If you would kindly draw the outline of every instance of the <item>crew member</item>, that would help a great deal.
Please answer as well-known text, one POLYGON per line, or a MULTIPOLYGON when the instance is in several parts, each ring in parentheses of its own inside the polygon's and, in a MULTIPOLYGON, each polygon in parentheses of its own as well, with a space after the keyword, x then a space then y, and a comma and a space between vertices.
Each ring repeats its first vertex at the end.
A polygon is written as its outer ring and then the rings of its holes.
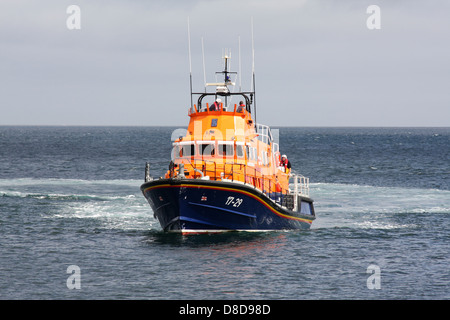
POLYGON ((220 106, 221 100, 220 98, 217 98, 215 102, 210 106, 209 111, 218 111, 220 110, 220 106))
POLYGON ((277 193, 281 193, 282 191, 282 187, 278 179, 278 176, 276 176, 276 191, 277 193))
POLYGON ((280 204, 281 204, 282 188, 281 184, 278 179, 278 176, 276 176, 276 184, 275 188, 276 194, 275 193, 276 198, 276 202, 280 204))
POLYGON ((239 104, 239 105, 236 111, 240 113, 242 113, 244 111, 245 107, 244 103, 242 102, 244 101, 240 101, 239 104))
POLYGON ((291 164, 289 160, 288 160, 286 155, 282 155, 281 160, 281 161, 280 165, 285 168, 284 169, 285 173, 289 174, 291 170, 291 164))

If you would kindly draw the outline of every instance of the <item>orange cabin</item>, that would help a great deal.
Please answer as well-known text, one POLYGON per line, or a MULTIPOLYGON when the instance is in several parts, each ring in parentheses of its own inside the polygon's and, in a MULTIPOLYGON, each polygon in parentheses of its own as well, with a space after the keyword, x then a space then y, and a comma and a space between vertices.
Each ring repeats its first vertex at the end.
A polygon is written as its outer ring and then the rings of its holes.
POLYGON ((203 107, 201 101, 207 94, 203 94, 199 99, 199 103, 190 108, 189 112, 190 120, 186 135, 175 140, 173 144, 172 159, 166 178, 171 178, 183 174, 186 178, 199 179, 222 180, 250 184, 266 193, 280 192, 289 193, 289 175, 283 172, 279 165, 280 154, 278 148, 278 144, 273 141, 269 126, 255 124, 251 116, 249 101, 247 97, 245 105, 241 107, 236 104, 226 107, 221 102, 215 111, 207 102, 203 107))

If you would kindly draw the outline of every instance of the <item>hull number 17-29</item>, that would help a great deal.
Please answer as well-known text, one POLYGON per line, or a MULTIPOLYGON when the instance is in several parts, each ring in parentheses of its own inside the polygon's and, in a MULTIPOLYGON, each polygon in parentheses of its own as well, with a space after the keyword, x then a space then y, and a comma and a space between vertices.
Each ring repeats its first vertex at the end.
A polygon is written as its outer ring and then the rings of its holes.
POLYGON ((243 199, 239 198, 236 198, 232 196, 229 196, 225 202, 225 205, 229 206, 238 207, 243 203, 243 199))

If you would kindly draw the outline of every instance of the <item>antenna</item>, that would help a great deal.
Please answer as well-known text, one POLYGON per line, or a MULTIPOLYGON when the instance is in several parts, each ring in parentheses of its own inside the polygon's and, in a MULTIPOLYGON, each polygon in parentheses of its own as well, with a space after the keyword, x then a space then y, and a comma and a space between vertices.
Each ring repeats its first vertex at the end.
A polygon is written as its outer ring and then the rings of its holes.
POLYGON ((204 46, 203 37, 201 38, 202 50, 202 54, 203 68, 204 78, 205 92, 206 94, 206 74, 205 63, 204 46))
POLYGON ((254 75, 255 71, 254 54, 254 34, 253 21, 253 17, 251 17, 251 31, 252 49, 252 78, 251 91, 254 91, 254 75))
POLYGON ((241 86, 242 88, 242 83, 241 66, 241 54, 240 39, 240 35, 238 38, 238 50, 239 50, 238 54, 239 68, 238 66, 239 72, 239 91, 242 91, 241 86))
MULTIPOLYGON (((251 91, 252 91, 254 96, 253 100, 254 108, 254 114, 255 124, 257 123, 256 116, 256 103, 255 84, 255 72, 254 53, 254 41, 253 22, 253 17, 251 17, 251 28, 252 48, 252 87, 251 91)), ((257 126, 255 126, 255 130, 257 130, 257 126)))
POLYGON ((188 26, 188 43, 189 61, 190 81, 190 87, 191 105, 191 109, 193 108, 193 104, 192 89, 192 71, 191 54, 191 49, 190 32, 190 21, 188 16, 188 22, 187 20, 188 26))

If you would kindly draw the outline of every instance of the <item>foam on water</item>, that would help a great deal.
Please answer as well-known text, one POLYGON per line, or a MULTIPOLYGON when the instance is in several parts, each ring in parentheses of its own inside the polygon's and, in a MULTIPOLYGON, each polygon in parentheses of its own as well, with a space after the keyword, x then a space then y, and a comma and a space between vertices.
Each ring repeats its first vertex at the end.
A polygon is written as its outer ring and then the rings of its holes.
POLYGON ((317 183, 311 185, 311 194, 315 200, 315 205, 317 218, 312 227, 317 228, 343 227, 387 229, 393 229, 411 227, 416 227, 416 225, 395 221, 396 216, 402 215, 427 214, 450 214, 450 191, 433 189, 418 189, 391 187, 380 187, 340 184, 317 183))
MULTIPOLYGON (((53 212, 47 218, 97 219, 103 223, 105 228, 120 229, 160 230, 160 226, 153 216, 153 212, 139 190, 142 180, 90 180, 68 179, 2 179, 0 183, 0 197, 8 197, 27 198, 46 201, 54 204, 53 212)), ((344 227, 367 229, 393 229, 414 228, 419 226, 413 223, 405 223, 403 219, 396 219, 397 215, 426 214, 450 214, 450 191, 446 190, 364 186, 347 184, 323 183, 313 183, 310 187, 310 193, 314 200, 317 218, 312 225, 313 229, 344 227)))
POLYGON ((0 197, 19 198, 26 198, 45 201, 52 205, 53 211, 43 218, 86 219, 95 219, 102 222, 106 229, 121 229, 125 230, 136 229, 146 230, 154 226, 156 221, 150 207, 141 193, 139 187, 142 182, 138 180, 89 180, 67 179, 14 179, 8 180, 2 179, 0 183, 0 197))

